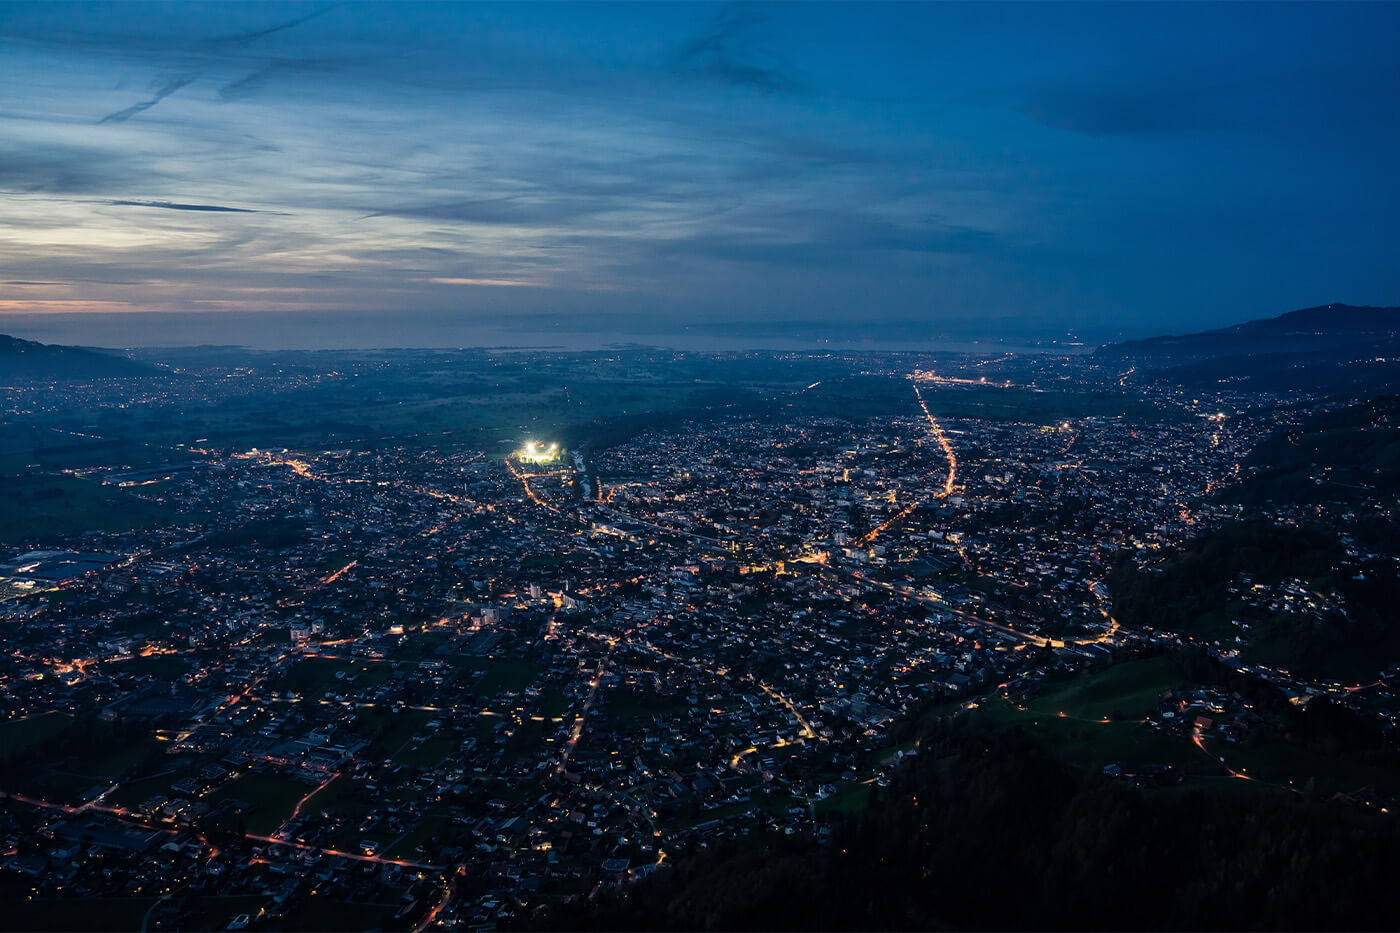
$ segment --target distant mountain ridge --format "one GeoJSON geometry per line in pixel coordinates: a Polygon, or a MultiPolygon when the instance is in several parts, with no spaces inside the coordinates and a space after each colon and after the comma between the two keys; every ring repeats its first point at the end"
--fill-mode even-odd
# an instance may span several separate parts
{"type": "Polygon", "coordinates": [[[150,365],[99,351],[75,347],[45,344],[0,334],[0,380],[68,380],[102,378],[127,378],[161,376],[169,375],[164,371],[150,365]]]}
{"type": "Polygon", "coordinates": [[[1400,308],[1332,304],[1297,310],[1272,318],[1258,319],[1224,328],[1183,335],[1163,336],[1108,345],[1099,349],[1097,355],[1180,363],[1217,357],[1283,353],[1308,353],[1367,343],[1376,340],[1400,340],[1400,308]]]}

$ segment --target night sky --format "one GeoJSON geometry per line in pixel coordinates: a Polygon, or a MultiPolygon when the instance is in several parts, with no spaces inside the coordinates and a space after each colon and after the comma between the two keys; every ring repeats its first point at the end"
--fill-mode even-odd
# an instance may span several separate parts
{"type": "Polygon", "coordinates": [[[0,20],[0,331],[64,341],[457,344],[490,333],[665,333],[744,322],[734,333],[834,334],[896,340],[940,334],[1018,338],[1076,332],[1094,339],[1216,326],[1331,301],[1400,305],[1400,4],[959,4],[601,5],[5,3],[0,20]]]}

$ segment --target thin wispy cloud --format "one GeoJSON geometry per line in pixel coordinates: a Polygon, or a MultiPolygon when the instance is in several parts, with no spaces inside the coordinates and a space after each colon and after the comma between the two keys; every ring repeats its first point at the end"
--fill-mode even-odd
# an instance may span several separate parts
{"type": "Polygon", "coordinates": [[[150,98],[105,116],[98,120],[97,124],[120,123],[148,110],[197,79],[199,75],[187,74],[164,80],[155,87],[150,98]]]}
{"type": "Polygon", "coordinates": [[[255,214],[280,213],[270,211],[219,205],[183,203],[164,201],[151,201],[114,199],[105,202],[114,206],[136,207],[180,211],[226,213],[255,214]]]}
{"type": "Polygon", "coordinates": [[[434,277],[430,281],[437,284],[477,286],[506,287],[538,287],[540,283],[536,283],[520,280],[465,277],[434,277]]]}
{"type": "Polygon", "coordinates": [[[217,46],[228,44],[245,44],[283,32],[311,22],[344,5],[343,3],[332,3],[320,7],[304,15],[268,26],[210,40],[210,44],[217,46]]]}

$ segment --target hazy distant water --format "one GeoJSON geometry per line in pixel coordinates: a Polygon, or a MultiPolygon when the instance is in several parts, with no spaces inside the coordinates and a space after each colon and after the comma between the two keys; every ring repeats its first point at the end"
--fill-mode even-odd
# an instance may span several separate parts
{"type": "Polygon", "coordinates": [[[165,313],[0,315],[0,333],[42,342],[114,348],[237,345],[258,349],[491,348],[541,348],[582,351],[639,345],[698,351],[745,350],[835,350],[979,352],[1074,352],[1085,348],[1022,334],[955,337],[903,332],[897,324],[832,325],[826,337],[811,323],[784,334],[781,326],[754,325],[750,332],[713,326],[677,327],[668,332],[598,327],[586,330],[568,327],[568,322],[540,322],[538,327],[512,322],[507,326],[438,316],[343,314],[287,314],[227,312],[183,315],[165,313]]]}

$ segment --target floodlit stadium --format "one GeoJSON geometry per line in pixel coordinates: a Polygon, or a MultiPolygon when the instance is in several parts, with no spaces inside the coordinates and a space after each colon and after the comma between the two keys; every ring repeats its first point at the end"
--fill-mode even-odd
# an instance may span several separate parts
{"type": "Polygon", "coordinates": [[[558,459],[560,455],[560,449],[557,443],[546,445],[531,440],[523,447],[515,452],[515,457],[523,462],[534,463],[547,463],[558,459]]]}

